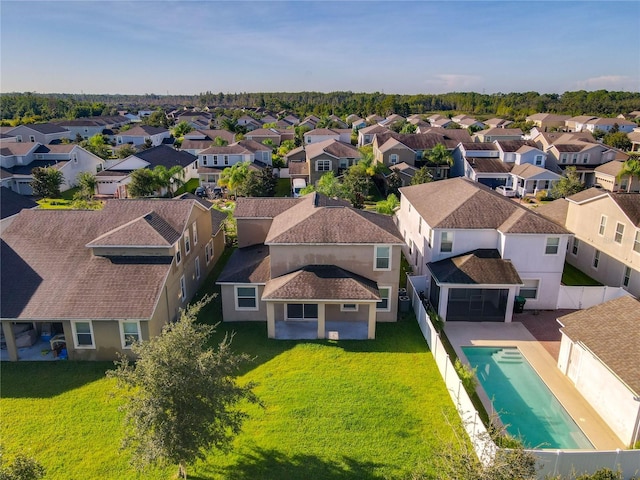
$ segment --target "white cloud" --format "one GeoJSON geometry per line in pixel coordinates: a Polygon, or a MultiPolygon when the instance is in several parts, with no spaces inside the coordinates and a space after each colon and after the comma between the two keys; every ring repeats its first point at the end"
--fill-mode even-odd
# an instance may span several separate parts
{"type": "Polygon", "coordinates": [[[479,88],[482,78],[483,77],[477,75],[455,74],[438,74],[433,76],[425,81],[426,86],[432,91],[447,92],[470,90],[479,88]]]}
{"type": "Polygon", "coordinates": [[[605,76],[592,77],[585,80],[579,81],[575,84],[577,89],[590,90],[606,89],[607,90],[638,90],[640,87],[640,82],[638,79],[623,75],[603,75],[605,76]]]}

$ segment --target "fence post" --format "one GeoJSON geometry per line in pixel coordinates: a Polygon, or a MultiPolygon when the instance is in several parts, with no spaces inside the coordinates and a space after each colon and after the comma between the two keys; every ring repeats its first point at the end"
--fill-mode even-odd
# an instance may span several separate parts
{"type": "Polygon", "coordinates": [[[446,358],[446,359],[444,367],[444,374],[445,386],[447,383],[447,376],[449,359],[449,355],[447,353],[446,358]]]}
{"type": "Polygon", "coordinates": [[[558,465],[561,454],[561,450],[557,450],[557,455],[554,467],[553,475],[557,475],[558,473],[558,465]]]}

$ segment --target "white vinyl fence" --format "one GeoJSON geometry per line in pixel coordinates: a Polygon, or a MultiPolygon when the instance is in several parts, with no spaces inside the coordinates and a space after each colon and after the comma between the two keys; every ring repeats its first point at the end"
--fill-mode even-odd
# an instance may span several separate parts
{"type": "MultiPolygon", "coordinates": [[[[481,462],[486,465],[492,461],[498,448],[490,439],[486,429],[459,378],[437,332],[429,319],[427,312],[419,296],[420,291],[427,292],[426,277],[408,276],[407,289],[419,326],[436,362],[437,366],[461,418],[468,435],[481,462]]],[[[575,474],[590,473],[603,468],[621,471],[625,480],[640,476],[640,450],[618,450],[611,451],[575,450],[527,450],[534,454],[538,460],[538,478],[561,475],[565,477],[575,474]]],[[[612,291],[621,289],[608,288],[612,291]]],[[[618,298],[614,296],[606,299],[618,298]]],[[[605,300],[600,300],[597,304],[605,300]]]]}
{"type": "Polygon", "coordinates": [[[584,309],[624,296],[630,296],[630,294],[620,287],[600,286],[570,286],[560,285],[557,308],[560,309],[584,309]]]}

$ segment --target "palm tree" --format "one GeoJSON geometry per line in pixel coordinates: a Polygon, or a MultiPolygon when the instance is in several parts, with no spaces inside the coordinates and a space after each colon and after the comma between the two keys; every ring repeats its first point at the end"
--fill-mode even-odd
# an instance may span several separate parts
{"type": "Polygon", "coordinates": [[[629,176],[629,180],[627,186],[627,193],[631,192],[631,188],[634,178],[640,179],[640,159],[632,157],[628,159],[623,163],[622,168],[618,174],[616,179],[621,180],[625,176],[629,176]]]}
{"type": "Polygon", "coordinates": [[[158,165],[153,169],[153,173],[155,180],[156,187],[158,190],[167,189],[172,195],[174,188],[179,188],[184,182],[184,170],[182,166],[176,165],[168,169],[162,165],[158,165]]]}
{"type": "Polygon", "coordinates": [[[221,174],[218,183],[219,185],[227,188],[235,194],[237,193],[237,189],[244,183],[249,173],[249,162],[240,162],[224,169],[221,174]]]}
{"type": "Polygon", "coordinates": [[[438,144],[428,153],[427,159],[431,164],[440,165],[447,164],[451,166],[453,165],[454,161],[453,157],[450,151],[442,144],[438,144]]]}

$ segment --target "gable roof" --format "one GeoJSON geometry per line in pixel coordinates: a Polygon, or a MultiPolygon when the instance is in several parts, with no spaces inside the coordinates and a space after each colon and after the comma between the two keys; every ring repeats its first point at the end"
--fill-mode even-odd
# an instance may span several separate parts
{"type": "Polygon", "coordinates": [[[569,202],[565,198],[561,198],[549,203],[541,205],[536,208],[537,213],[559,225],[564,227],[566,224],[566,219],[568,211],[569,202]]]}
{"type": "Polygon", "coordinates": [[[261,244],[249,247],[239,248],[234,251],[230,257],[224,269],[219,276],[216,283],[242,283],[265,284],[270,278],[270,261],[269,248],[261,244]]]}
{"type": "Polygon", "coordinates": [[[478,249],[467,253],[435,262],[426,263],[438,284],[500,285],[522,285],[522,281],[511,261],[502,259],[498,251],[494,249],[478,249]]]}
{"type": "Polygon", "coordinates": [[[29,209],[39,206],[31,197],[21,195],[6,187],[0,187],[0,218],[3,219],[17,214],[23,209],[29,209]]]}
{"type": "MultiPolygon", "coordinates": [[[[143,229],[130,228],[130,243],[136,244],[135,238],[139,231],[144,237],[146,228],[139,219],[151,212],[177,232],[183,232],[193,208],[204,208],[194,200],[155,199],[151,200],[108,200],[102,210],[90,211],[23,210],[3,233],[0,254],[3,267],[1,271],[0,305],[2,318],[37,319],[111,319],[115,318],[148,319],[154,312],[172,263],[172,256],[105,257],[96,255],[86,245],[110,232],[116,232],[119,227],[130,224],[143,229]]],[[[156,231],[164,229],[155,223],[156,231]]]]}
{"type": "Polygon", "coordinates": [[[303,198],[295,198],[261,197],[257,198],[249,197],[238,197],[236,200],[236,206],[234,212],[234,218],[273,218],[301,202],[303,198]]]}
{"type": "Polygon", "coordinates": [[[631,297],[624,296],[590,308],[578,311],[558,318],[558,322],[562,325],[561,332],[575,342],[581,343],[596,356],[638,396],[640,392],[640,362],[638,362],[638,347],[640,343],[640,303],[631,297]]]}
{"type": "Polygon", "coordinates": [[[8,133],[20,127],[25,127],[33,130],[39,133],[44,134],[65,133],[69,133],[69,130],[59,125],[54,124],[50,123],[42,123],[38,124],[32,124],[20,125],[9,131],[8,133]]]}
{"type": "Polygon", "coordinates": [[[523,133],[521,129],[517,128],[513,129],[507,128],[500,128],[494,127],[477,132],[476,135],[491,136],[521,136],[523,133]]]}
{"type": "Polygon", "coordinates": [[[295,207],[275,217],[265,240],[265,244],[392,244],[404,243],[395,225],[392,217],[375,213],[351,208],[345,201],[332,199],[317,193],[302,197],[295,207]]]}
{"type": "Polygon", "coordinates": [[[119,133],[118,136],[143,136],[154,135],[164,133],[168,133],[167,129],[159,127],[155,127],[147,125],[138,125],[130,129],[119,133]]]}
{"type": "Polygon", "coordinates": [[[262,297],[265,300],[329,300],[380,301],[380,296],[376,283],[366,278],[333,265],[308,265],[298,270],[267,281],[262,297]]]}
{"type": "Polygon", "coordinates": [[[359,150],[350,144],[347,144],[334,139],[328,139],[323,141],[310,144],[304,146],[307,159],[312,159],[324,153],[328,154],[336,158],[358,158],[361,156],[359,150]]]}
{"type": "Polygon", "coordinates": [[[26,155],[40,145],[42,145],[36,142],[12,142],[4,141],[0,140],[0,155],[5,156],[15,156],[26,155]]]}
{"type": "Polygon", "coordinates": [[[525,163],[518,165],[514,165],[511,171],[511,173],[521,178],[526,179],[542,175],[546,176],[546,178],[559,179],[561,178],[561,176],[551,171],[541,167],[531,164],[525,163]]]}
{"type": "Polygon", "coordinates": [[[502,161],[498,158],[477,157],[466,157],[467,162],[476,173],[509,173],[514,165],[502,161]]]}
{"type": "Polygon", "coordinates": [[[452,229],[495,229],[504,233],[541,234],[568,234],[568,231],[526,208],[498,194],[484,185],[460,177],[434,182],[400,188],[401,194],[418,212],[431,228],[452,229]]]}
{"type": "Polygon", "coordinates": [[[615,177],[621,172],[624,162],[613,160],[601,165],[600,165],[595,168],[595,172],[615,177]]]}
{"type": "Polygon", "coordinates": [[[134,156],[147,162],[150,164],[150,168],[154,168],[159,165],[165,166],[168,169],[174,166],[179,165],[184,168],[190,165],[196,161],[197,157],[185,151],[180,151],[165,145],[161,145],[147,149],[135,154],[134,156]]]}
{"type": "Polygon", "coordinates": [[[516,152],[524,146],[528,146],[533,148],[538,149],[538,146],[531,140],[495,140],[494,142],[499,149],[505,152],[516,152]]]}

